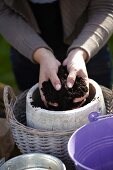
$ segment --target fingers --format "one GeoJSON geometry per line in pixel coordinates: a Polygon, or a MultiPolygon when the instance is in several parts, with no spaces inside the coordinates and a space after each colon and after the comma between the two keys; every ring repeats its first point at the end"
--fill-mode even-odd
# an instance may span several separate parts
{"type": "MultiPolygon", "coordinates": [[[[69,72],[67,79],[67,86],[70,88],[72,88],[75,82],[77,74],[77,70],[74,68],[72,67],[74,66],[69,66],[68,70],[69,72]]],[[[63,63],[63,66],[67,66],[68,60],[69,59],[65,59],[63,63]]]]}
{"type": "MultiPolygon", "coordinates": [[[[60,80],[57,75],[56,72],[53,72],[53,75],[55,76],[51,76],[50,79],[52,84],[54,88],[58,91],[61,89],[61,84],[60,80]]],[[[49,102],[48,104],[55,107],[58,107],[58,103],[53,103],[49,102]]]]}
{"type": "MultiPolygon", "coordinates": [[[[56,72],[53,71],[51,77],[50,75],[50,80],[54,88],[58,91],[61,89],[61,84],[60,80],[57,75],[56,72]]],[[[58,106],[58,103],[53,103],[49,102],[48,104],[53,106],[56,107],[58,106]]]]}
{"type": "Polygon", "coordinates": [[[74,84],[76,79],[77,72],[74,68],[73,70],[71,70],[67,78],[67,86],[70,88],[72,88],[74,84]]]}
{"type": "Polygon", "coordinates": [[[39,88],[41,99],[46,107],[47,107],[47,102],[44,95],[43,94],[42,89],[41,91],[42,87],[42,83],[45,81],[47,81],[47,79],[45,75],[41,73],[43,72],[40,71],[39,82],[39,88]]]}
{"type": "MultiPolygon", "coordinates": [[[[40,71],[39,83],[39,87],[41,98],[47,108],[47,103],[47,102],[43,93],[41,89],[42,88],[42,84],[44,81],[48,81],[50,79],[51,82],[53,86],[56,90],[60,90],[61,88],[61,84],[60,80],[57,75],[57,70],[59,69],[54,70],[56,69],[53,70],[52,68],[52,70],[47,72],[46,70],[44,74],[44,70],[42,68],[40,71]]],[[[50,103],[52,102],[48,103],[49,104],[55,106],[56,107],[59,105],[56,103],[50,103]]]]}
{"type": "Polygon", "coordinates": [[[80,102],[84,100],[88,97],[89,93],[87,92],[83,97],[77,98],[72,101],[75,103],[80,102]]]}
{"type": "Polygon", "coordinates": [[[66,66],[67,64],[68,58],[66,58],[63,62],[63,66],[66,66]]]}
{"type": "Polygon", "coordinates": [[[45,105],[47,105],[46,99],[45,98],[41,89],[42,88],[42,84],[45,80],[46,81],[50,80],[53,86],[56,90],[60,90],[61,88],[61,84],[59,79],[57,75],[58,69],[61,64],[55,57],[53,53],[50,51],[46,49],[42,48],[41,48],[38,50],[37,51],[34,56],[34,60],[38,63],[40,64],[40,68],[39,83],[39,87],[41,98],[45,105]]]}
{"type": "Polygon", "coordinates": [[[46,107],[48,107],[47,102],[44,95],[43,94],[42,90],[39,88],[41,97],[41,99],[46,107]]]}
{"type": "Polygon", "coordinates": [[[86,69],[82,70],[83,69],[76,70],[72,65],[69,70],[69,74],[67,78],[67,86],[70,88],[72,88],[76,80],[77,75],[78,76],[82,77],[85,82],[86,85],[88,89],[87,93],[83,96],[79,98],[74,99],[73,103],[74,101],[74,103],[79,102],[87,100],[86,99],[89,95],[89,81],[86,69]]]}
{"type": "Polygon", "coordinates": [[[88,97],[89,93],[89,84],[87,71],[84,59],[83,50],[82,53],[80,49],[77,50],[74,50],[69,53],[68,57],[64,60],[63,65],[66,66],[67,66],[68,72],[69,73],[67,79],[67,86],[70,88],[72,88],[76,80],[77,75],[78,76],[82,77],[85,82],[88,89],[88,91],[83,97],[74,99],[74,102],[80,102],[84,100],[88,97]]]}
{"type": "Polygon", "coordinates": [[[80,108],[82,105],[83,107],[83,105],[86,101],[86,99],[82,100],[80,103],[79,101],[80,104],[76,107],[72,108],[75,109],[80,108]]]}
{"type": "Polygon", "coordinates": [[[89,95],[89,79],[87,78],[85,79],[84,80],[88,89],[87,93],[82,97],[74,99],[73,101],[74,103],[79,102],[86,100],[86,99],[89,95]]]}
{"type": "Polygon", "coordinates": [[[86,102],[86,99],[85,99],[80,103],[79,108],[86,102]]]}
{"type": "MultiPolygon", "coordinates": [[[[60,80],[57,75],[58,71],[58,69],[53,69],[55,70],[52,70],[50,78],[50,80],[53,86],[57,91],[61,89],[61,84],[60,80]]],[[[57,59],[57,65],[58,67],[56,68],[59,68],[61,64],[57,59]]]]}
{"type": "Polygon", "coordinates": [[[50,80],[53,86],[57,91],[61,89],[61,84],[60,80],[57,75],[56,72],[53,72],[50,78],[50,80]]]}
{"type": "Polygon", "coordinates": [[[49,105],[56,107],[58,107],[58,103],[54,103],[48,102],[49,105]]]}

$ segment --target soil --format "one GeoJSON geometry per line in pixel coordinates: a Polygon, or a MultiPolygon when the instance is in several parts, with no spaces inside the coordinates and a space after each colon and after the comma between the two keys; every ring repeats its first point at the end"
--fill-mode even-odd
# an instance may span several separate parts
{"type": "MultiPolygon", "coordinates": [[[[84,96],[88,90],[88,89],[85,82],[82,77],[78,77],[77,75],[76,80],[74,86],[72,88],[68,88],[66,84],[66,80],[68,75],[68,71],[67,71],[66,67],[62,66],[61,65],[58,72],[58,76],[61,82],[62,88],[61,86],[61,90],[57,91],[55,89],[52,85],[50,80],[43,82],[42,87],[42,91],[46,99],[48,106],[49,107],[45,109],[59,111],[65,110],[69,110],[77,108],[80,106],[81,102],[75,103],[73,103],[73,101],[76,97],[77,98],[84,96]],[[56,107],[49,104],[49,102],[54,103],[58,103],[58,106],[56,107]]],[[[41,101],[40,103],[38,99],[37,103],[35,98],[35,102],[31,103],[36,107],[41,107],[45,108],[45,107],[41,101]]],[[[37,94],[39,95],[38,92],[37,94]]],[[[35,95],[36,97],[36,94],[35,95]]]]}

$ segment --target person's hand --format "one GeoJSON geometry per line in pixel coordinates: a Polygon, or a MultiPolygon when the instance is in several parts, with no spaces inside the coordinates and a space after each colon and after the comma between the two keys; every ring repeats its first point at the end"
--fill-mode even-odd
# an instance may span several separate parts
{"type": "MultiPolygon", "coordinates": [[[[86,67],[85,61],[87,58],[87,53],[83,50],[78,48],[73,50],[68,54],[68,55],[66,59],[64,60],[63,65],[66,66],[67,66],[67,71],[68,69],[69,74],[67,78],[67,86],[70,88],[72,88],[74,84],[74,83],[76,80],[76,76],[78,76],[82,77],[85,81],[88,88],[89,89],[89,82],[88,75],[86,67]]],[[[85,96],[84,96],[80,98],[76,98],[73,102],[76,102],[85,101],[89,94],[89,90],[88,89],[88,91],[85,96]]]]}
{"type": "MultiPolygon", "coordinates": [[[[61,86],[61,83],[57,75],[58,71],[58,69],[61,64],[55,57],[51,51],[44,48],[41,48],[39,49],[34,53],[33,58],[35,62],[40,64],[40,68],[39,81],[39,87],[41,98],[45,105],[47,106],[47,103],[43,94],[41,90],[42,86],[42,84],[44,81],[48,81],[50,79],[51,82],[53,86],[56,90],[60,90],[61,86]]],[[[55,103],[51,105],[57,106],[57,104],[55,103]]]]}

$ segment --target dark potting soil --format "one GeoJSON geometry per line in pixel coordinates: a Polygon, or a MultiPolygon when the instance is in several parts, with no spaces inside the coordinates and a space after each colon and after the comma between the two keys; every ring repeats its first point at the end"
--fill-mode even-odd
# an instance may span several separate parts
{"type": "Polygon", "coordinates": [[[70,110],[76,108],[78,108],[81,103],[82,102],[74,103],[73,104],[73,100],[76,98],[79,98],[85,95],[88,90],[88,89],[85,82],[82,77],[78,77],[77,75],[75,83],[72,88],[68,88],[66,84],[66,81],[68,74],[67,68],[63,66],[60,66],[58,73],[58,76],[61,82],[62,87],[61,88],[59,91],[56,91],[52,84],[50,80],[43,82],[42,87],[42,91],[46,99],[48,106],[48,108],[45,108],[45,107],[39,96],[39,91],[36,92],[34,98],[34,102],[32,102],[32,106],[33,105],[36,107],[41,107],[48,110],[62,111],[66,110],[70,110]],[[58,103],[58,106],[56,107],[49,104],[49,102],[54,103],[58,103]]]}

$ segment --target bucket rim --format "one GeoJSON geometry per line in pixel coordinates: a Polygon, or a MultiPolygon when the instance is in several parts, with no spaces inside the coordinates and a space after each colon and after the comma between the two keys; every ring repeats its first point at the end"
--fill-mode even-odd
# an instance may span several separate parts
{"type": "Polygon", "coordinates": [[[82,168],[86,169],[87,170],[94,170],[94,169],[87,167],[80,163],[76,160],[73,158],[73,156],[70,151],[71,141],[75,134],[79,131],[86,126],[90,124],[90,121],[89,123],[84,125],[76,130],[71,136],[69,139],[67,146],[68,153],[70,157],[76,166],[78,165],[82,168]]]}
{"type": "Polygon", "coordinates": [[[76,130],[73,132],[68,141],[67,147],[68,153],[70,157],[76,166],[78,166],[79,164],[80,167],[85,169],[86,170],[95,170],[93,169],[88,167],[82,164],[75,159],[74,159],[73,155],[70,151],[71,146],[71,142],[73,138],[78,132],[84,128],[88,128],[87,127],[96,123],[100,123],[105,121],[109,119],[109,120],[112,119],[113,119],[113,115],[112,117],[110,113],[110,117],[108,113],[108,116],[104,117],[103,117],[100,119],[95,120],[97,121],[89,122],[76,130]]]}
{"type": "Polygon", "coordinates": [[[39,152],[37,153],[27,153],[16,156],[10,159],[3,163],[1,167],[0,166],[0,170],[2,170],[2,166],[4,169],[5,167],[6,166],[12,162],[13,161],[14,162],[15,161],[16,163],[16,160],[21,160],[19,159],[23,160],[21,159],[25,160],[24,159],[34,158],[32,157],[39,159],[37,158],[41,158],[41,156],[44,160],[49,159],[55,162],[57,162],[57,164],[58,164],[61,169],[62,167],[62,170],[66,170],[66,167],[62,160],[61,160],[55,156],[48,154],[39,152]]]}

